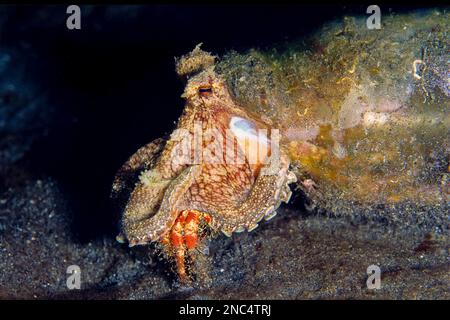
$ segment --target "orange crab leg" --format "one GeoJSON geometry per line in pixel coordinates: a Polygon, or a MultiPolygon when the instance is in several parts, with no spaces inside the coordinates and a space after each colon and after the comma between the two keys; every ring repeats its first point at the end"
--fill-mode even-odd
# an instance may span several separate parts
{"type": "Polygon", "coordinates": [[[175,257],[177,268],[178,273],[181,281],[185,281],[187,278],[185,263],[185,249],[183,235],[183,230],[185,221],[185,217],[183,213],[178,216],[170,232],[170,242],[174,249],[175,257]]]}
{"type": "Polygon", "coordinates": [[[186,218],[185,223],[185,241],[187,249],[191,249],[195,248],[198,242],[198,233],[199,217],[199,213],[194,211],[189,211],[186,218]]]}
{"type": "Polygon", "coordinates": [[[210,215],[205,213],[194,210],[188,212],[185,222],[185,241],[187,249],[192,249],[196,247],[198,243],[199,235],[199,224],[201,219],[209,225],[212,219],[210,215]]]}

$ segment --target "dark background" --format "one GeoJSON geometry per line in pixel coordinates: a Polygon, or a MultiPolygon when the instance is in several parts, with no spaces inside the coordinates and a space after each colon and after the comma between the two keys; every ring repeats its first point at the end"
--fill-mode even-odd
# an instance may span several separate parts
{"type": "MultiPolygon", "coordinates": [[[[2,6],[0,12],[0,50],[8,49],[17,61],[16,73],[20,69],[20,79],[43,100],[31,119],[34,124],[22,126],[19,113],[6,119],[6,125],[0,129],[0,139],[7,139],[13,132],[25,141],[33,137],[29,152],[18,159],[33,176],[53,176],[67,193],[73,212],[73,231],[79,241],[87,241],[116,231],[117,219],[112,214],[109,198],[110,185],[116,171],[125,160],[142,145],[171,131],[182,110],[183,102],[180,97],[184,86],[174,73],[174,57],[187,53],[202,41],[204,49],[220,55],[231,49],[243,51],[256,47],[264,49],[295,40],[319,27],[325,22],[346,14],[364,14],[368,5],[310,5],[306,6],[286,5],[193,5],[101,6],[82,6],[82,30],[67,30],[66,25],[66,6],[2,6]]],[[[1,91],[2,108],[6,108],[23,94],[21,86],[1,91]]],[[[381,6],[382,10],[405,11],[415,7],[381,6]]],[[[0,187],[7,188],[7,182],[0,187]]]]}

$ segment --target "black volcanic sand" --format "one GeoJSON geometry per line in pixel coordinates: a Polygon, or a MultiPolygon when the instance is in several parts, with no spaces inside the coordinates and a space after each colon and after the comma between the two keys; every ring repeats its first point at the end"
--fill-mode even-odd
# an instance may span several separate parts
{"type": "Polygon", "coordinates": [[[0,200],[1,233],[0,252],[0,298],[113,299],[142,299],[169,298],[206,299],[210,298],[227,299],[257,298],[284,299],[336,298],[449,299],[449,285],[448,244],[437,235],[424,232],[414,226],[397,228],[385,222],[354,223],[340,219],[314,215],[308,216],[292,207],[284,210],[273,220],[264,224],[254,232],[235,235],[231,240],[222,235],[210,243],[209,255],[205,258],[210,264],[210,281],[200,281],[191,288],[180,287],[170,272],[171,267],[159,259],[151,248],[143,247],[131,249],[114,241],[113,235],[81,244],[70,232],[71,222],[66,213],[70,210],[64,202],[64,195],[55,181],[50,178],[43,180],[25,179],[22,185],[13,187],[2,193],[0,200]],[[382,271],[382,286],[380,290],[368,290],[366,286],[366,268],[373,264],[380,266],[382,271]],[[66,267],[75,264],[80,266],[82,278],[81,290],[68,290],[66,286],[66,267]]]}
{"type": "MultiPolygon", "coordinates": [[[[352,217],[329,217],[326,213],[306,212],[303,197],[298,194],[290,205],[280,208],[278,215],[251,233],[236,234],[230,239],[222,235],[210,241],[208,253],[201,257],[199,267],[208,272],[191,287],[180,286],[166,261],[161,260],[152,246],[131,248],[115,241],[118,218],[108,200],[110,185],[115,171],[124,160],[141,145],[170,131],[181,109],[182,102],[178,97],[183,87],[174,76],[172,56],[188,52],[201,37],[219,49],[217,36],[203,32],[199,35],[190,29],[168,29],[167,42],[154,44],[146,38],[147,47],[140,47],[142,33],[132,31],[150,29],[143,21],[162,22],[177,12],[173,7],[161,7],[157,10],[125,7],[113,9],[89,7],[83,25],[91,31],[89,38],[83,33],[73,36],[58,28],[64,27],[64,7],[34,9],[3,7],[0,11],[0,28],[3,32],[0,50],[0,298],[59,299],[246,299],[346,299],[351,298],[374,299],[450,299],[450,273],[449,262],[448,218],[423,208],[416,207],[384,214],[383,207],[377,212],[363,212],[352,217]],[[381,266],[381,290],[368,290],[366,268],[371,265],[381,266]],[[81,269],[81,290],[68,290],[66,268],[77,264],[81,269]],[[148,105],[168,107],[158,113],[148,105]],[[152,61],[151,54],[158,44],[162,45],[152,61]],[[120,43],[108,46],[112,38],[120,43]],[[176,40],[184,41],[176,48],[176,40]]],[[[255,45],[250,39],[267,39],[268,43],[282,37],[280,32],[252,27],[248,35],[243,31],[240,46],[251,47],[255,45]]],[[[190,10],[191,18],[196,21],[205,17],[203,10],[190,10]]],[[[223,38],[223,46],[231,47],[232,36],[223,38]]],[[[237,24],[245,22],[246,8],[237,19],[237,24]]],[[[266,16],[267,29],[276,24],[266,16]]]]}

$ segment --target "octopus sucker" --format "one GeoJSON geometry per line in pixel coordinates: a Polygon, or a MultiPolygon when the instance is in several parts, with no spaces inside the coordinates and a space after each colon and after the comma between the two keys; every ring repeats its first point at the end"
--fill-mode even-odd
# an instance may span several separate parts
{"type": "Polygon", "coordinates": [[[160,243],[166,255],[174,260],[181,282],[189,282],[196,271],[189,268],[205,238],[222,233],[227,236],[244,231],[251,232],[261,223],[275,218],[281,204],[290,202],[293,183],[306,195],[309,206],[337,214],[351,214],[362,208],[369,212],[381,204],[394,207],[412,204],[433,208],[433,214],[447,215],[449,210],[450,112],[449,83],[450,15],[445,12],[430,11],[426,14],[413,14],[384,17],[383,29],[367,30],[364,18],[349,18],[329,24],[304,42],[312,46],[309,50],[292,48],[280,53],[251,50],[247,53],[231,52],[219,58],[196,45],[193,51],[176,60],[176,72],[186,83],[184,93],[185,107],[172,134],[168,138],[159,139],[138,150],[119,171],[113,184],[113,197],[123,200],[120,239],[132,245],[142,245],[152,242],[160,243]]]}

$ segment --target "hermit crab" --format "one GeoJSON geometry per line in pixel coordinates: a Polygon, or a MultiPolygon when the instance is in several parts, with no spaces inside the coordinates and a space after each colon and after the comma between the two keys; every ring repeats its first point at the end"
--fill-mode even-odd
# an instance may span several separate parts
{"type": "Polygon", "coordinates": [[[174,257],[180,281],[187,282],[191,278],[187,268],[203,238],[220,232],[228,236],[235,232],[253,231],[263,219],[269,220],[275,215],[280,204],[289,201],[293,182],[306,195],[312,204],[338,214],[350,213],[357,208],[371,208],[381,203],[393,205],[409,202],[426,205],[445,213],[449,203],[450,116],[449,89],[449,13],[434,11],[427,14],[413,14],[384,18],[381,30],[369,30],[363,18],[348,18],[328,25],[298,46],[294,45],[283,52],[263,52],[252,50],[244,54],[232,52],[219,59],[198,47],[176,61],[176,72],[187,82],[182,97],[187,103],[173,133],[167,139],[158,139],[139,149],[119,170],[114,181],[112,196],[124,201],[119,240],[128,241],[131,246],[158,242],[169,257],[174,257]]]}

